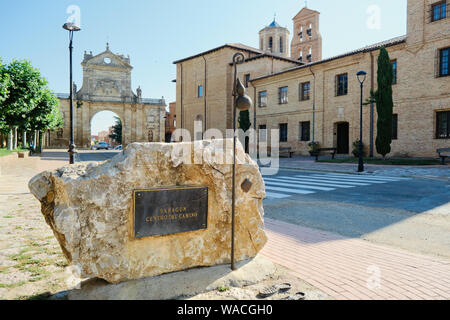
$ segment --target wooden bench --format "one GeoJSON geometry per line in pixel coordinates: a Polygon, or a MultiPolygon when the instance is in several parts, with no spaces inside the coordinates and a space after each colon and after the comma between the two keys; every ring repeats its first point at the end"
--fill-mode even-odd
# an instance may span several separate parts
{"type": "Polygon", "coordinates": [[[285,148],[280,148],[279,150],[279,154],[288,154],[288,157],[291,158],[294,154],[294,152],[293,152],[291,147],[283,147],[285,148]]]}
{"type": "Polygon", "coordinates": [[[443,165],[447,164],[446,163],[446,158],[450,157],[450,148],[444,148],[442,149],[438,149],[437,152],[438,153],[440,158],[441,158],[442,164],[443,165]]]}
{"type": "Polygon", "coordinates": [[[333,161],[335,158],[335,156],[337,152],[337,148],[321,148],[319,149],[318,150],[318,154],[316,154],[315,159],[316,157],[316,161],[318,161],[319,155],[322,153],[331,153],[333,161]]]}
{"type": "MultiPolygon", "coordinates": [[[[293,158],[291,157],[296,153],[294,152],[293,152],[291,147],[280,147],[278,151],[279,151],[279,155],[283,154],[287,154],[289,158],[293,158]]],[[[271,147],[267,147],[267,155],[270,156],[271,156],[272,152],[272,148],[271,147]]],[[[258,158],[259,156],[259,151],[258,153],[258,158]]]]}

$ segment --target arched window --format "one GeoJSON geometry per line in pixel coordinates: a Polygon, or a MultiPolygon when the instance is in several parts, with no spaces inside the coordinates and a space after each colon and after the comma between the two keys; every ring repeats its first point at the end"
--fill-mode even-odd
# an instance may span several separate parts
{"type": "Polygon", "coordinates": [[[271,36],[269,39],[269,48],[272,52],[273,46],[273,39],[271,36]]]}
{"type": "Polygon", "coordinates": [[[309,48],[307,59],[308,62],[312,62],[312,48],[309,48]]]}
{"type": "Polygon", "coordinates": [[[312,39],[312,24],[309,24],[309,29],[308,27],[307,33],[310,39],[311,37],[312,39]]]}
{"type": "Polygon", "coordinates": [[[283,37],[280,37],[280,53],[283,53],[284,49],[283,44],[283,37]]]}

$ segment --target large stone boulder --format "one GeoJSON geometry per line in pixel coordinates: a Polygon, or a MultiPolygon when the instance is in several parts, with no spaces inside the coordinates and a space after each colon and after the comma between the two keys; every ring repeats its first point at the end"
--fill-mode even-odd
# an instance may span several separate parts
{"type": "MultiPolygon", "coordinates": [[[[216,140],[191,143],[166,144],[162,143],[141,144],[137,143],[131,145],[121,154],[106,162],[82,163],[39,174],[30,181],[29,188],[42,205],[42,213],[58,240],[65,255],[71,264],[79,267],[83,278],[97,277],[113,283],[144,278],[199,267],[205,267],[230,263],[231,242],[232,152],[232,140],[216,140]],[[135,239],[133,232],[133,190],[186,185],[209,187],[207,229],[175,234],[135,239]]],[[[239,142],[237,147],[236,194],[236,245],[235,252],[236,262],[255,257],[264,246],[267,240],[264,229],[262,200],[265,196],[264,183],[257,165],[243,150],[239,142]],[[244,183],[248,179],[251,183],[244,183]]]]}

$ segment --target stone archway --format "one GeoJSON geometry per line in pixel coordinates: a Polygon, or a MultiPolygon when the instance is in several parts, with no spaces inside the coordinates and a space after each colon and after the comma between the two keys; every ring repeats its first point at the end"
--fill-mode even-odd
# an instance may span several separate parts
{"type": "MultiPolygon", "coordinates": [[[[112,111],[122,120],[122,143],[124,147],[133,142],[147,142],[150,129],[153,133],[152,140],[156,142],[163,141],[165,129],[164,124],[164,117],[166,113],[166,106],[164,98],[160,99],[153,99],[143,98],[140,86],[134,94],[132,89],[131,78],[131,72],[133,68],[130,64],[130,58],[123,55],[113,54],[108,45],[105,51],[97,55],[85,52],[82,63],[83,69],[83,83],[81,88],[77,91],[74,85],[73,123],[74,141],[77,148],[90,148],[91,140],[91,125],[92,119],[99,111],[112,111]]],[[[57,94],[60,101],[60,110],[63,114],[65,123],[63,130],[51,134],[52,147],[61,148],[68,148],[71,133],[70,126],[71,122],[69,118],[70,110],[70,103],[69,94],[57,94]]]]}

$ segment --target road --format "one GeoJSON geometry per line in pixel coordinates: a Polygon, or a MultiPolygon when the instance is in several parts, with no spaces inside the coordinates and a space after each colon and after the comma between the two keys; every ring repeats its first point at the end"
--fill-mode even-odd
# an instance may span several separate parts
{"type": "Polygon", "coordinates": [[[281,170],[276,177],[265,177],[268,198],[264,201],[265,217],[297,225],[339,234],[346,237],[363,239],[375,243],[388,245],[414,252],[450,258],[450,183],[445,179],[398,178],[392,177],[344,175],[338,174],[281,170]],[[292,194],[297,191],[315,192],[306,194],[292,194]],[[308,189],[313,187],[323,188],[328,190],[308,189]],[[274,197],[270,197],[272,192],[278,193],[274,197]],[[277,191],[287,189],[287,192],[277,191]]]}
{"type": "Polygon", "coordinates": [[[79,162],[100,161],[104,161],[108,160],[112,158],[118,154],[122,152],[120,151],[101,151],[81,150],[77,150],[77,161],[79,162]]]}
{"type": "MultiPolygon", "coordinates": [[[[276,176],[264,176],[268,198],[264,200],[265,217],[296,225],[334,233],[351,238],[356,238],[424,254],[450,258],[450,185],[447,179],[415,178],[403,178],[376,176],[363,176],[290,170],[280,170],[276,176]]],[[[79,161],[102,161],[112,158],[118,152],[82,151],[78,155],[79,161]]]]}

